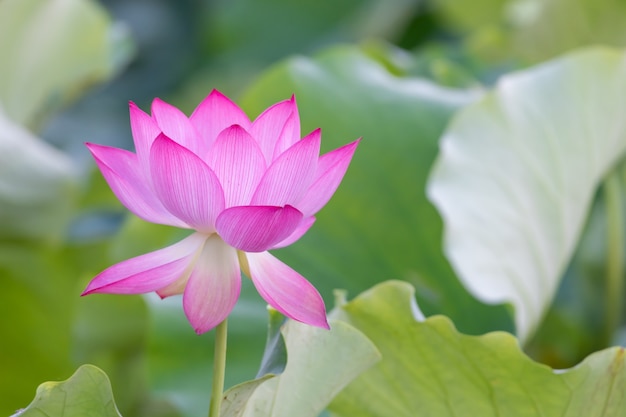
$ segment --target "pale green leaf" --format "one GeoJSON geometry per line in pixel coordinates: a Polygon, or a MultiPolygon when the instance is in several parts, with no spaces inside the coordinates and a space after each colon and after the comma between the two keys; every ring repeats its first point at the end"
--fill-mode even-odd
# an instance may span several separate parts
{"type": "Polygon", "coordinates": [[[46,116],[49,111],[71,99],[86,87],[109,78],[128,58],[132,49],[128,36],[121,26],[112,26],[109,17],[97,2],[90,0],[2,0],[0,4],[0,78],[0,100],[10,118],[20,124],[34,127],[46,116]]]}
{"type": "Polygon", "coordinates": [[[378,351],[363,334],[348,324],[338,321],[331,321],[331,330],[320,329],[290,320],[284,325],[282,332],[287,349],[288,357],[286,368],[281,375],[274,377],[266,377],[237,386],[226,392],[223,417],[317,417],[336,394],[359,374],[380,359],[378,351]]]}
{"type": "Polygon", "coordinates": [[[77,176],[71,160],[62,153],[38,139],[22,127],[9,120],[0,107],[0,238],[22,237],[50,240],[59,240],[63,235],[70,219],[77,183],[77,176]]]}
{"type": "Polygon", "coordinates": [[[618,160],[626,147],[626,127],[623,122],[626,105],[626,59],[622,52],[596,47],[503,78],[494,91],[478,102],[463,109],[452,121],[442,139],[440,155],[430,180],[429,193],[444,219],[446,251],[459,276],[470,291],[483,301],[496,303],[509,301],[514,304],[518,335],[523,341],[533,332],[551,301],[575,248],[596,188],[605,174],[618,160]]]}
{"type": "Polygon", "coordinates": [[[520,350],[518,342],[511,334],[496,331],[479,337],[460,334],[447,317],[435,316],[420,321],[415,318],[417,310],[414,301],[414,289],[407,283],[389,281],[377,286],[334,311],[334,316],[351,324],[364,333],[379,349],[384,359],[362,374],[335,398],[329,408],[337,417],[406,417],[425,416],[448,417],[469,416],[492,417],[536,417],[555,416],[614,417],[626,415],[626,358],[623,348],[612,348],[593,354],[575,368],[565,371],[557,371],[531,360],[520,350]]]}
{"type": "Polygon", "coordinates": [[[103,371],[93,365],[82,365],[67,381],[57,382],[45,382],[38,387],[34,400],[28,407],[15,415],[21,417],[54,417],[58,416],[69,417],[121,417],[116,407],[108,377],[103,371]]]}

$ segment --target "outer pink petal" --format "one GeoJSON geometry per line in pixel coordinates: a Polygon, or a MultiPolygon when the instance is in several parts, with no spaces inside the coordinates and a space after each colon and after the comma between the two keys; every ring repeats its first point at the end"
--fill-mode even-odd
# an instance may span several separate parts
{"type": "Polygon", "coordinates": [[[184,227],[188,227],[185,223],[169,213],[156,196],[150,186],[150,179],[146,178],[135,154],[122,149],[87,143],[86,145],[91,152],[99,168],[114,194],[129,210],[139,217],[149,222],[184,227]]]}
{"type": "Polygon", "coordinates": [[[190,266],[194,261],[207,237],[205,236],[195,233],[171,246],[121,262],[110,267],[95,277],[89,284],[82,295],[94,293],[107,293],[130,294],[145,293],[155,291],[168,285],[190,270],[190,266]]]}
{"type": "Polygon", "coordinates": [[[136,152],[143,170],[149,176],[149,157],[152,144],[161,131],[153,118],[144,112],[134,103],[130,101],[129,106],[130,124],[136,152]]]}
{"type": "Polygon", "coordinates": [[[306,324],[329,329],[323,300],[319,293],[305,278],[285,264],[267,252],[251,253],[246,254],[250,274],[253,282],[259,293],[270,305],[283,314],[288,317],[306,324]]]}
{"type": "MultiPolygon", "coordinates": [[[[235,124],[239,125],[248,130],[251,124],[247,115],[233,102],[217,90],[213,90],[196,108],[190,117],[190,120],[200,134],[203,144],[204,150],[209,150],[212,146],[218,135],[221,131],[235,124]]],[[[207,153],[199,153],[204,158],[207,153]]]]}
{"type": "Polygon", "coordinates": [[[240,206],[226,209],[217,217],[216,228],[218,233],[226,243],[235,248],[247,252],[260,252],[268,249],[290,236],[302,221],[302,214],[292,206],[281,207],[267,206],[240,206]]]}
{"type": "Polygon", "coordinates": [[[215,174],[197,155],[161,134],[155,141],[152,147],[150,163],[154,187],[157,195],[168,211],[195,229],[205,233],[213,233],[215,229],[215,221],[218,215],[224,208],[224,196],[222,188],[215,174]]]}
{"type": "Polygon", "coordinates": [[[199,155],[202,155],[201,142],[200,135],[187,116],[177,108],[155,97],[152,103],[152,116],[157,123],[161,131],[168,137],[179,144],[199,155]]]}
{"type": "Polygon", "coordinates": [[[292,233],[292,234],[282,241],[276,244],[269,249],[277,249],[282,248],[288,246],[292,244],[298,240],[309,230],[316,220],[312,215],[311,217],[305,218],[301,221],[299,226],[292,233]]]}
{"type": "Polygon", "coordinates": [[[250,129],[252,136],[257,140],[269,166],[276,154],[275,150],[280,149],[280,153],[291,146],[300,139],[300,125],[295,98],[293,97],[289,100],[282,101],[271,106],[255,119],[250,129]]]}
{"type": "Polygon", "coordinates": [[[191,274],[183,295],[183,307],[190,323],[198,334],[208,331],[224,320],[231,312],[240,294],[241,282],[241,275],[236,250],[227,246],[218,236],[214,235],[207,240],[191,274]]]}
{"type": "Polygon", "coordinates": [[[304,197],[313,180],[317,167],[322,132],[318,129],[292,146],[282,154],[268,167],[251,200],[251,204],[256,205],[283,206],[288,204],[293,205],[304,197]]]}
{"type": "Polygon", "coordinates": [[[357,146],[361,139],[325,154],[320,157],[314,181],[302,199],[295,206],[307,216],[311,216],[318,212],[330,199],[338,187],[342,180],[350,163],[357,146]]]}
{"type": "Polygon", "coordinates": [[[265,161],[260,149],[255,141],[248,132],[237,124],[227,128],[220,133],[210,153],[209,164],[219,179],[224,191],[226,207],[239,206],[249,204],[253,193],[266,169],[265,161]]]}

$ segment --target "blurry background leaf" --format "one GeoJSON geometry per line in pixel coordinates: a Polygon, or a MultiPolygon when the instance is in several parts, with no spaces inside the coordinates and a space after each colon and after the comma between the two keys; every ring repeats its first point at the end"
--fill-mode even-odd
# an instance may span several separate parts
{"type": "Polygon", "coordinates": [[[2,374],[0,381],[0,415],[10,415],[17,409],[26,406],[32,398],[34,390],[42,381],[65,378],[75,369],[70,357],[72,334],[72,319],[75,303],[74,281],[59,251],[31,243],[0,243],[0,281],[2,285],[0,296],[0,332],[2,339],[0,346],[0,367],[2,374]]]}
{"type": "Polygon", "coordinates": [[[516,306],[515,315],[519,337],[525,341],[533,333],[552,300],[576,246],[597,186],[604,176],[620,158],[626,146],[626,133],[622,121],[626,88],[626,62],[622,52],[599,48],[583,51],[503,78],[495,90],[478,102],[463,109],[451,123],[442,139],[441,152],[429,185],[429,193],[445,219],[446,251],[464,283],[479,298],[487,302],[511,302],[516,306]]]}
{"type": "Polygon", "coordinates": [[[223,417],[317,417],[335,395],[359,374],[380,360],[380,354],[371,342],[360,332],[348,324],[338,321],[330,321],[331,331],[288,320],[281,331],[285,340],[288,356],[287,365],[283,373],[273,378],[265,379],[259,384],[255,381],[239,385],[225,393],[224,409],[230,411],[223,417]],[[243,405],[237,401],[238,397],[250,395],[243,405]],[[249,393],[249,384],[254,388],[254,393],[249,393]]]}
{"type": "Polygon", "coordinates": [[[335,398],[329,408],[335,417],[413,417],[417,415],[428,415],[442,417],[463,415],[529,417],[551,416],[622,417],[626,408],[626,357],[622,348],[613,348],[595,353],[574,369],[556,372],[544,365],[534,362],[521,352],[517,339],[508,333],[495,332],[480,336],[469,336],[459,333],[447,317],[436,316],[418,322],[415,316],[414,290],[409,284],[400,282],[386,282],[375,287],[333,311],[334,318],[345,321],[363,332],[381,352],[383,359],[361,375],[335,398]]]}
{"type": "Polygon", "coordinates": [[[601,44],[616,46],[626,46],[626,3],[621,0],[480,0],[469,3],[452,0],[434,0],[438,14],[450,31],[466,35],[463,41],[465,45],[472,53],[492,62],[511,61],[521,63],[533,63],[554,57],[562,53],[581,46],[601,44]]]}
{"type": "Polygon", "coordinates": [[[27,239],[38,239],[57,242],[61,241],[71,218],[77,191],[78,180],[76,171],[71,160],[66,156],[49,145],[41,141],[19,125],[8,119],[0,107],[0,240],[14,238],[27,239]]]}
{"type": "Polygon", "coordinates": [[[96,2],[89,0],[3,0],[0,5],[0,101],[10,119],[31,128],[36,127],[49,113],[76,96],[87,87],[111,77],[128,58],[132,49],[129,39],[121,27],[112,25],[107,15],[96,2]]]}
{"type": "Polygon", "coordinates": [[[68,417],[83,417],[87,416],[110,417],[122,417],[117,410],[111,389],[111,385],[105,373],[97,367],[89,365],[83,365],[68,380],[60,382],[45,382],[39,386],[34,400],[26,409],[17,414],[22,417],[59,416],[68,417]]]}
{"type": "Polygon", "coordinates": [[[184,87],[187,103],[197,103],[213,88],[219,85],[220,90],[230,95],[244,91],[246,86],[270,65],[293,54],[309,54],[338,42],[352,42],[370,38],[381,39],[400,39],[411,24],[411,20],[421,7],[420,3],[413,0],[348,0],[340,2],[321,2],[314,0],[305,0],[295,3],[288,0],[242,0],[237,2],[225,1],[214,1],[209,3],[205,10],[206,24],[202,26],[200,35],[204,42],[201,46],[201,56],[206,56],[201,70],[184,87]]]}
{"type": "Polygon", "coordinates": [[[287,352],[283,337],[280,330],[286,319],[281,313],[268,306],[268,328],[265,348],[257,376],[259,378],[267,374],[278,374],[283,373],[287,359],[287,352]]]}

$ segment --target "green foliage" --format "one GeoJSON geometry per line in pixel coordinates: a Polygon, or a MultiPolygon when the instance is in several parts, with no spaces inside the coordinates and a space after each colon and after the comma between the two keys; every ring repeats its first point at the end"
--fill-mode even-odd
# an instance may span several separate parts
{"type": "Polygon", "coordinates": [[[33,390],[41,382],[58,376],[70,374],[74,368],[68,353],[71,348],[72,333],[71,320],[78,294],[75,290],[74,281],[67,268],[59,258],[59,252],[33,244],[23,243],[0,243],[0,280],[2,284],[0,295],[0,332],[3,341],[0,345],[0,367],[2,374],[0,381],[0,414],[8,415],[27,404],[32,397],[33,390]]]}
{"type": "Polygon", "coordinates": [[[331,330],[319,329],[290,320],[284,326],[281,331],[285,341],[288,357],[286,368],[280,375],[271,378],[265,377],[236,386],[225,393],[225,402],[222,407],[224,417],[288,417],[292,416],[309,417],[316,417],[339,391],[359,374],[381,359],[378,351],[364,335],[348,324],[338,321],[330,321],[331,330]]]}
{"type": "Polygon", "coordinates": [[[83,417],[87,416],[100,417],[121,417],[116,407],[108,377],[99,368],[89,365],[83,365],[68,380],[61,382],[46,382],[39,386],[34,400],[27,408],[19,412],[14,416],[27,417],[61,416],[66,417],[83,417]]]}
{"type": "Polygon", "coordinates": [[[615,46],[623,46],[626,33],[624,18],[626,11],[626,4],[621,0],[481,0],[472,2],[471,8],[467,3],[452,0],[434,0],[441,18],[448,23],[450,30],[465,33],[464,44],[472,54],[493,63],[509,60],[528,63],[533,63],[552,58],[564,52],[588,45],[601,44],[615,46]]]}
{"type": "Polygon", "coordinates": [[[429,185],[430,194],[444,217],[447,253],[466,286],[485,302],[511,302],[515,307],[517,334],[523,342],[534,331],[552,300],[578,241],[597,187],[604,176],[619,159],[626,148],[626,132],[621,122],[623,97],[626,90],[626,69],[624,53],[606,49],[591,49],[503,78],[493,92],[458,113],[441,139],[441,152],[429,185]]]}
{"type": "Polygon", "coordinates": [[[411,417],[422,415],[442,417],[464,415],[487,417],[494,416],[569,416],[602,417],[623,416],[626,409],[626,356],[623,348],[611,348],[592,355],[575,368],[565,371],[555,371],[544,365],[534,362],[520,351],[518,341],[506,332],[494,332],[479,337],[460,334],[448,318],[436,316],[423,320],[416,319],[416,306],[414,302],[414,289],[406,283],[390,281],[379,285],[364,293],[352,301],[338,307],[333,313],[334,317],[352,325],[364,333],[381,352],[383,359],[360,376],[335,398],[329,408],[334,416],[389,417],[411,417]]]}
{"type": "Polygon", "coordinates": [[[5,0],[0,3],[0,88],[0,102],[10,119],[32,128],[39,125],[51,111],[73,99],[87,87],[110,78],[127,61],[132,49],[128,36],[119,26],[113,26],[108,16],[95,1],[88,0],[5,0]]]}
{"type": "Polygon", "coordinates": [[[0,240],[13,239],[37,239],[49,242],[60,243],[72,216],[77,190],[77,174],[72,162],[68,157],[37,138],[21,126],[10,120],[3,112],[0,104],[0,207],[0,240]]]}

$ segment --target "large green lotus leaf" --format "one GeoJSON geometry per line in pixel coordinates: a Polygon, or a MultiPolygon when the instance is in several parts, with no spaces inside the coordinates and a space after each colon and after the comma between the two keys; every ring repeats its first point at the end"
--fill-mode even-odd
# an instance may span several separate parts
{"type": "Polygon", "coordinates": [[[514,304],[518,334],[523,341],[532,333],[550,303],[575,248],[598,183],[621,156],[626,146],[626,129],[622,123],[626,92],[626,62],[623,52],[597,48],[582,51],[528,70],[504,77],[493,92],[462,110],[452,122],[442,138],[441,152],[430,181],[429,194],[444,217],[446,251],[460,277],[473,294],[487,302],[510,302],[514,304]]]}
{"type": "Polygon", "coordinates": [[[503,307],[490,309],[477,302],[464,291],[442,253],[441,246],[442,227],[440,218],[425,196],[426,179],[437,153],[439,137],[452,114],[475,97],[473,93],[441,87],[423,79],[404,76],[397,52],[389,48],[384,54],[379,47],[373,57],[365,47],[341,46],[327,50],[313,58],[296,57],[279,64],[258,80],[240,101],[253,118],[266,107],[295,93],[305,134],[317,127],[322,127],[322,148],[331,150],[359,137],[363,137],[343,182],[329,204],[319,212],[315,226],[300,240],[286,249],[277,251],[277,255],[312,281],[329,301],[335,287],[357,293],[391,277],[407,280],[416,286],[419,302],[426,313],[445,312],[465,331],[472,333],[511,328],[508,314],[503,307]]]}
{"type": "Polygon", "coordinates": [[[48,382],[41,384],[38,388],[34,399],[28,407],[17,414],[21,417],[48,417],[52,416],[75,417],[95,416],[102,417],[121,417],[116,407],[108,377],[103,371],[93,365],[83,365],[68,380],[61,382],[48,382]]]}
{"type": "Polygon", "coordinates": [[[380,359],[380,354],[374,345],[360,332],[348,324],[340,321],[330,321],[331,330],[320,329],[290,320],[283,327],[281,331],[285,341],[288,357],[284,372],[272,378],[264,377],[235,387],[225,393],[225,401],[222,408],[224,417],[317,417],[335,395],[359,374],[370,367],[380,359]]]}
{"type": "Polygon", "coordinates": [[[35,238],[50,241],[58,241],[63,237],[70,219],[77,186],[77,176],[71,160],[62,153],[38,139],[22,127],[9,120],[0,107],[0,239],[15,238],[35,238]]]}
{"type": "Polygon", "coordinates": [[[626,408],[626,356],[623,348],[612,348],[593,354],[575,368],[564,371],[556,371],[545,365],[534,362],[521,351],[517,339],[505,332],[494,332],[480,336],[470,336],[459,333],[448,318],[439,315],[423,320],[414,302],[414,289],[407,283],[390,281],[373,288],[334,310],[334,317],[353,325],[367,336],[381,352],[383,359],[361,375],[335,398],[329,407],[334,416],[351,417],[477,416],[486,417],[496,416],[519,417],[561,416],[610,417],[624,416],[626,408]]]}
{"type": "Polygon", "coordinates": [[[118,26],[113,26],[105,11],[93,0],[2,0],[0,4],[0,88],[0,100],[10,118],[16,122],[31,127],[37,126],[50,111],[77,95],[82,89],[111,77],[130,55],[131,49],[127,34],[118,26]]]}
{"type": "Polygon", "coordinates": [[[626,4],[621,0],[480,0],[469,3],[452,0],[435,0],[442,20],[449,22],[451,30],[467,32],[466,44],[474,52],[487,59],[504,59],[536,62],[550,58],[567,51],[587,45],[606,44],[617,46],[625,46],[626,24],[626,4]]]}

